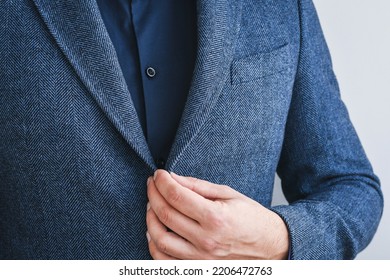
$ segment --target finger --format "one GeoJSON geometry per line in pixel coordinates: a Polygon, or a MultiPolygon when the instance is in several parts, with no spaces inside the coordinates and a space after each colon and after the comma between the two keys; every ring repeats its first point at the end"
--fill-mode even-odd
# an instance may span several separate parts
{"type": "Polygon", "coordinates": [[[204,213],[207,213],[207,210],[214,207],[213,202],[192,191],[191,190],[180,185],[177,181],[173,179],[169,173],[163,170],[156,170],[154,178],[154,183],[158,191],[167,202],[170,205],[186,216],[187,216],[199,222],[202,222],[204,218],[204,213]]]}
{"type": "Polygon", "coordinates": [[[208,199],[214,200],[221,199],[219,200],[229,199],[241,194],[227,186],[215,184],[207,181],[191,177],[187,177],[178,175],[172,172],[171,173],[171,177],[181,185],[204,197],[208,199]]]}
{"type": "MultiPolygon", "coordinates": [[[[156,215],[161,223],[168,227],[181,236],[182,236],[190,241],[194,241],[194,233],[199,231],[201,229],[199,223],[191,218],[186,216],[171,206],[167,202],[157,189],[153,181],[154,180],[148,180],[148,191],[149,204],[152,210],[153,209],[152,213],[156,215]]],[[[147,222],[149,217],[149,210],[147,213],[147,222]]]]}
{"type": "Polygon", "coordinates": [[[149,247],[152,256],[166,255],[172,257],[179,259],[193,259],[196,255],[196,249],[192,244],[175,233],[168,230],[159,220],[157,216],[151,208],[147,214],[147,222],[148,234],[150,238],[149,247]]]}
{"type": "Polygon", "coordinates": [[[153,240],[150,240],[148,245],[149,247],[149,251],[151,255],[154,260],[178,260],[178,259],[163,253],[164,252],[159,251],[153,240]]]}

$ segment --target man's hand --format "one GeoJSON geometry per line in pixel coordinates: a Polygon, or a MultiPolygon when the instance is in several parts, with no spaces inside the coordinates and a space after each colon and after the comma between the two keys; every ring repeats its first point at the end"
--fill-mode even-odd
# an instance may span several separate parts
{"type": "Polygon", "coordinates": [[[253,200],[226,186],[215,184],[195,178],[179,176],[159,169],[154,176],[148,179],[148,194],[149,202],[147,208],[147,235],[150,253],[154,259],[283,259],[287,257],[289,244],[287,228],[282,219],[275,213],[269,210],[253,200]]]}

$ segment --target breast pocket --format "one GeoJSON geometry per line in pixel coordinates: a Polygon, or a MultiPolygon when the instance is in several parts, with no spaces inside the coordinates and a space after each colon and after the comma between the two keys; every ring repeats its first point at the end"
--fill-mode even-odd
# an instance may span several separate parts
{"type": "Polygon", "coordinates": [[[239,59],[233,60],[231,67],[231,84],[234,85],[251,82],[266,77],[270,76],[287,71],[293,69],[293,53],[291,44],[286,44],[278,48],[268,52],[260,53],[239,59]]]}

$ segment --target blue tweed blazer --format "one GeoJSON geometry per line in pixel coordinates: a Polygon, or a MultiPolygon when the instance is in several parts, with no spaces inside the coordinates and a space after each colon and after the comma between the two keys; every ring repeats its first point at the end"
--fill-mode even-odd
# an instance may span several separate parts
{"type": "MultiPolygon", "coordinates": [[[[383,201],[378,179],[374,174],[341,100],[330,57],[313,4],[311,0],[198,0],[198,52],[190,91],[178,131],[166,166],[169,171],[228,185],[273,210],[283,218],[290,231],[291,259],[350,259],[367,246],[374,235],[382,213],[383,201]],[[276,171],[282,180],[283,190],[289,205],[271,207],[273,184],[276,171]]],[[[149,259],[146,233],[146,180],[156,168],[146,142],[113,46],[94,0],[1,0],[0,8],[0,259],[149,259]]]]}

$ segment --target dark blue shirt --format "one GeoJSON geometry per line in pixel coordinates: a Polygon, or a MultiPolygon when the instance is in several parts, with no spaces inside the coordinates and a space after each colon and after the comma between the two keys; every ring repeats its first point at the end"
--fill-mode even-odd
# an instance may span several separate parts
{"type": "Polygon", "coordinates": [[[195,61],[197,45],[196,14],[196,0],[97,0],[106,27],[117,53],[118,58],[143,130],[153,156],[159,168],[163,168],[167,158],[177,130],[190,86],[195,61]]]}

